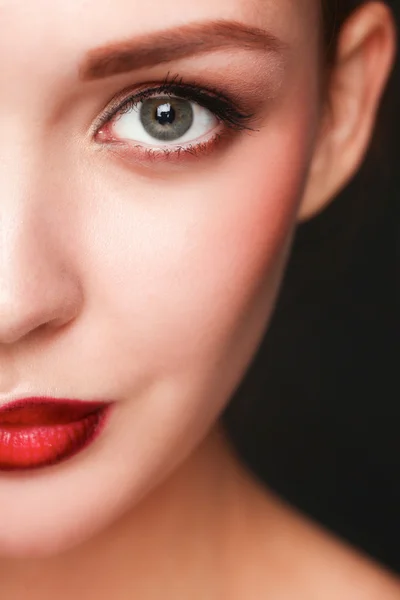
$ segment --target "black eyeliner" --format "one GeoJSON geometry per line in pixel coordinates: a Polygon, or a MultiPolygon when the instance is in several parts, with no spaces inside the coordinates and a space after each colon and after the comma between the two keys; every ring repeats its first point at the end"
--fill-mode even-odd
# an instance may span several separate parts
{"type": "Polygon", "coordinates": [[[245,113],[238,107],[235,101],[219,91],[203,85],[198,85],[194,83],[185,83],[182,77],[177,75],[170,78],[169,73],[164,81],[159,85],[147,88],[129,96],[121,101],[119,105],[111,107],[104,112],[97,127],[100,128],[112,118],[120,114],[125,114],[134,109],[136,105],[150,97],[161,95],[182,98],[196,103],[213,113],[218,119],[226,124],[230,128],[238,131],[245,130],[254,131],[250,124],[254,118],[253,114],[245,113]]]}

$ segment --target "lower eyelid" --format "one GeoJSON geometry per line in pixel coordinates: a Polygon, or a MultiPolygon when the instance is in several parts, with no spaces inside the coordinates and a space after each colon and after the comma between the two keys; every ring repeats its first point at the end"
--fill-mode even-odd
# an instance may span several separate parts
{"type": "Polygon", "coordinates": [[[153,148],[140,145],[123,142],[113,142],[105,144],[112,153],[119,159],[129,164],[142,163],[154,164],[167,163],[185,163],[197,159],[212,155],[224,142],[231,138],[232,132],[226,131],[222,131],[215,134],[206,141],[197,143],[184,145],[173,148],[165,148],[157,147],[153,148]]]}

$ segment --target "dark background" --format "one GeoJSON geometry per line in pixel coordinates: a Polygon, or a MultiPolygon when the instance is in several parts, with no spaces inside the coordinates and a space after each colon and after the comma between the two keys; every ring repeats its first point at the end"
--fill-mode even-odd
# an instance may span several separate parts
{"type": "MultiPolygon", "coordinates": [[[[400,66],[398,61],[383,103],[376,135],[369,155],[359,175],[326,211],[299,228],[287,274],[272,324],[249,373],[224,415],[226,427],[237,449],[248,466],[272,488],[306,513],[400,574],[400,410],[398,293],[400,212],[400,66]]],[[[399,24],[400,2],[392,2],[399,24]]]]}

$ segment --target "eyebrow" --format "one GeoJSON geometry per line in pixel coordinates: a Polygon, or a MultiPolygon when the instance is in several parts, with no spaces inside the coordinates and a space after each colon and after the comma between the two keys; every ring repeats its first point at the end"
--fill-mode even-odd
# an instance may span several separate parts
{"type": "Polygon", "coordinates": [[[193,55],[205,53],[225,48],[238,48],[268,52],[281,53],[287,44],[263,29],[247,26],[239,22],[221,20],[209,22],[190,24],[137,37],[131,40],[122,40],[89,50],[79,67],[79,78],[84,81],[97,80],[115,75],[180,59],[193,55]]]}

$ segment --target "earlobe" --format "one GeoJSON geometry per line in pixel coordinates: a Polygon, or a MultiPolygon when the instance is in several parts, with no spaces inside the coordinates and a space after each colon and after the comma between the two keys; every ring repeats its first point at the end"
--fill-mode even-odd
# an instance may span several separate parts
{"type": "Polygon", "coordinates": [[[380,101],[394,61],[396,45],[396,34],[394,22],[390,9],[382,2],[367,2],[350,17],[343,27],[339,38],[337,52],[328,85],[326,104],[321,121],[320,134],[315,147],[315,151],[305,192],[298,216],[300,221],[310,218],[323,209],[347,184],[356,172],[364,158],[371,138],[380,101]]]}

